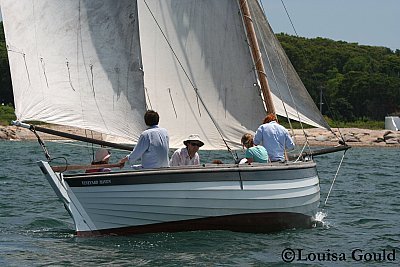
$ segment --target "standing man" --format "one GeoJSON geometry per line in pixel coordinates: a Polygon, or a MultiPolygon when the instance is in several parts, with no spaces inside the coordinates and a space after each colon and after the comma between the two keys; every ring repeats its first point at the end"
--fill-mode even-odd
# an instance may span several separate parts
{"type": "Polygon", "coordinates": [[[138,142],[131,153],[119,161],[122,167],[128,160],[132,164],[137,160],[141,159],[142,168],[154,168],[169,167],[169,160],[168,156],[169,148],[169,137],[166,129],[158,127],[159,117],[158,113],[152,110],[148,110],[144,116],[144,120],[146,124],[149,128],[147,130],[143,131],[139,138],[138,142]]]}
{"type": "Polygon", "coordinates": [[[264,120],[262,125],[257,129],[254,139],[254,144],[261,145],[265,147],[268,153],[269,157],[271,161],[285,161],[285,148],[289,150],[294,149],[295,145],[286,128],[278,124],[276,120],[276,116],[273,114],[268,114],[264,120]]]}

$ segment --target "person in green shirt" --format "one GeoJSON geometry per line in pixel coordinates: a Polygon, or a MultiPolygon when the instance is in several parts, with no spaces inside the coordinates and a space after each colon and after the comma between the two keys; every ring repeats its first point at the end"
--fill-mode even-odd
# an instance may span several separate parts
{"type": "Polygon", "coordinates": [[[243,148],[246,148],[245,157],[247,159],[247,163],[257,162],[261,163],[265,163],[269,162],[269,159],[267,150],[263,146],[259,145],[254,145],[253,139],[253,135],[249,133],[247,133],[242,136],[241,141],[243,148]]]}

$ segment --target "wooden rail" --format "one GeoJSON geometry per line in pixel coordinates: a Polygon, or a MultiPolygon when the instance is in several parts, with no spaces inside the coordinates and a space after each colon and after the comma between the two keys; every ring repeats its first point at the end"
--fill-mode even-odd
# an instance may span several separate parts
{"type": "Polygon", "coordinates": [[[115,168],[117,167],[122,168],[123,166],[123,164],[117,163],[115,164],[107,164],[89,165],[72,165],[56,166],[52,166],[53,171],[57,172],[61,172],[75,170],[85,170],[92,169],[111,168],[115,168]]]}

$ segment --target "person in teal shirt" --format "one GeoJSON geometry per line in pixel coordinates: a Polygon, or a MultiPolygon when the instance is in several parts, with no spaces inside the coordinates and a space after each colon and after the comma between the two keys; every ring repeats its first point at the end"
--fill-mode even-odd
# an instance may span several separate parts
{"type": "Polygon", "coordinates": [[[267,150],[262,146],[258,145],[254,145],[253,139],[253,135],[249,133],[245,133],[242,137],[241,141],[243,148],[246,148],[245,157],[247,159],[247,163],[257,162],[261,163],[265,163],[269,162],[269,159],[267,150]]]}

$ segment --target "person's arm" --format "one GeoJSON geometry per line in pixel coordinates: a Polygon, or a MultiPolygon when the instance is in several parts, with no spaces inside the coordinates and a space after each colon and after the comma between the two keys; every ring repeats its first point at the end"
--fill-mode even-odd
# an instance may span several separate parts
{"type": "Polygon", "coordinates": [[[247,158],[247,163],[250,164],[253,162],[254,162],[254,157],[251,152],[250,149],[247,149],[245,155],[246,160],[247,158]]]}
{"type": "Polygon", "coordinates": [[[287,150],[291,150],[294,149],[295,145],[295,144],[288,131],[286,131],[285,139],[285,143],[287,150]]]}
{"type": "Polygon", "coordinates": [[[262,131],[262,124],[257,130],[255,134],[254,139],[253,141],[255,145],[262,145],[262,138],[263,140],[262,131]]]}
{"type": "Polygon", "coordinates": [[[179,166],[180,164],[180,159],[179,150],[176,150],[171,157],[170,161],[169,165],[170,163],[170,166],[179,166]]]}
{"type": "Polygon", "coordinates": [[[148,149],[149,145],[149,140],[147,136],[141,135],[139,138],[137,145],[135,147],[131,153],[122,159],[121,159],[119,163],[122,165],[123,165],[128,161],[132,164],[137,160],[141,158],[144,152],[148,149]]]}

